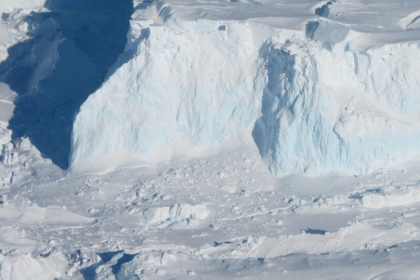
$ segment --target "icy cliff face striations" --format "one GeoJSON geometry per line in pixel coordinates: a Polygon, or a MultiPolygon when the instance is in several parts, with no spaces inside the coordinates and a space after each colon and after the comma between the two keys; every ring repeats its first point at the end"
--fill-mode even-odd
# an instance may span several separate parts
{"type": "Polygon", "coordinates": [[[305,43],[289,45],[269,44],[262,48],[261,54],[264,58],[268,82],[264,90],[262,108],[263,115],[257,122],[254,132],[254,137],[266,162],[273,173],[280,175],[303,171],[309,174],[317,174],[327,171],[350,170],[356,173],[368,173],[385,166],[389,166],[406,162],[420,151],[417,144],[420,138],[418,85],[420,81],[416,74],[420,70],[417,64],[411,62],[411,57],[418,55],[418,47],[395,46],[365,53],[354,51],[339,53],[305,43]]]}
{"type": "Polygon", "coordinates": [[[320,81],[316,61],[305,46],[301,46],[294,44],[287,46],[283,46],[270,42],[261,48],[261,54],[265,61],[265,65],[268,81],[262,99],[262,116],[256,124],[253,134],[262,155],[272,172],[281,175],[304,170],[311,166],[330,166],[337,152],[338,140],[332,129],[335,123],[338,108],[334,105],[333,92],[320,81]]]}
{"type": "Polygon", "coordinates": [[[69,165],[74,169],[92,169],[131,164],[132,160],[148,162],[170,158],[174,152],[189,154],[223,144],[242,135],[252,135],[269,169],[278,176],[299,172],[315,175],[324,172],[349,170],[358,174],[371,172],[379,168],[407,162],[420,152],[420,123],[419,64],[412,58],[420,56],[419,45],[407,43],[388,44],[383,40],[373,48],[374,42],[364,39],[364,34],[354,32],[344,25],[325,19],[301,23],[303,31],[292,31],[251,21],[214,20],[203,11],[191,13],[201,20],[181,19],[175,9],[161,1],[156,4],[144,5],[133,16],[126,50],[109,74],[107,82],[83,104],[75,119],[72,137],[72,152],[69,165]]]}
{"type": "Polygon", "coordinates": [[[171,28],[151,26],[141,31],[131,49],[125,55],[132,53],[133,57],[119,68],[109,79],[82,107],[75,120],[75,128],[73,132],[73,150],[71,160],[72,167],[82,163],[96,165],[98,158],[120,161],[119,155],[141,158],[147,160],[166,159],[175,148],[178,152],[185,147],[205,148],[209,146],[222,144],[246,130],[250,130],[260,111],[260,100],[264,78],[259,74],[257,65],[258,49],[253,47],[251,31],[244,25],[234,24],[225,30],[216,30],[206,33],[191,31],[177,35],[171,28]],[[160,152],[161,148],[166,150],[164,156],[160,152]],[[229,32],[231,27],[236,32],[229,32]]]}

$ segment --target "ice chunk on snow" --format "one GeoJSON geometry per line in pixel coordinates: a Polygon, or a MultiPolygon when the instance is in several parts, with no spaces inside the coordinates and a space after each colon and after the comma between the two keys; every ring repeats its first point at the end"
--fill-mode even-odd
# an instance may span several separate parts
{"type": "Polygon", "coordinates": [[[170,226],[175,225],[180,223],[182,228],[184,223],[186,227],[187,226],[192,226],[194,220],[198,219],[199,220],[205,219],[209,214],[209,213],[205,205],[176,204],[171,206],[160,207],[146,208],[142,213],[144,219],[147,223],[154,224],[162,224],[162,223],[166,226],[170,226]]]}

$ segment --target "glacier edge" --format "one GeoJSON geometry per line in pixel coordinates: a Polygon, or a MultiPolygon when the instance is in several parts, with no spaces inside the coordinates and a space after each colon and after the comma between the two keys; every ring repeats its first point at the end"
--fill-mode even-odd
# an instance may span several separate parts
{"type": "Polygon", "coordinates": [[[417,142],[420,138],[419,109],[420,98],[418,92],[420,79],[415,75],[420,69],[410,58],[420,54],[418,45],[414,43],[395,44],[365,51],[352,49],[352,43],[359,34],[337,25],[319,24],[320,28],[335,28],[346,33],[346,37],[323,38],[325,31],[313,32],[318,38],[307,38],[304,32],[270,28],[261,24],[245,21],[237,22],[215,21],[195,26],[191,23],[183,24],[170,18],[164,23],[142,18],[133,20],[126,50],[106,83],[83,104],[75,118],[70,163],[72,170],[99,169],[141,162],[152,163],[161,160],[167,161],[175,151],[183,150],[184,155],[218,146],[246,134],[250,137],[251,131],[264,160],[273,174],[280,176],[298,172],[314,175],[332,171],[350,171],[356,174],[369,173],[377,169],[407,162],[420,152],[417,142]]]}

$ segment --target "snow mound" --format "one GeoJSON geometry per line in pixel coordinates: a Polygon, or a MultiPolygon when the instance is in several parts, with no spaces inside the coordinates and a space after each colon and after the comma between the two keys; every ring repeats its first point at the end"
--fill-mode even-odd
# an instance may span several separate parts
{"type": "Polygon", "coordinates": [[[420,201],[420,189],[416,188],[403,188],[401,189],[397,189],[390,191],[388,191],[381,189],[373,191],[368,191],[361,195],[360,200],[361,205],[368,208],[373,208],[378,209],[388,207],[392,207],[409,205],[420,201]]]}
{"type": "Polygon", "coordinates": [[[23,254],[18,252],[14,252],[6,256],[0,254],[0,278],[4,280],[21,279],[40,279],[38,280],[59,279],[64,275],[64,269],[67,265],[67,261],[62,253],[54,253],[48,256],[35,258],[30,255],[32,254],[23,254]]]}

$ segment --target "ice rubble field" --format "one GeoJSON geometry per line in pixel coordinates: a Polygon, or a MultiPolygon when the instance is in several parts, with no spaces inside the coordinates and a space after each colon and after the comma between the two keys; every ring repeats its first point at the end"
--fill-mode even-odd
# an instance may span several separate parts
{"type": "Polygon", "coordinates": [[[404,0],[375,1],[251,0],[227,1],[140,1],[0,0],[0,184],[0,279],[376,279],[420,279],[420,161],[420,75],[420,2],[404,0]]]}

